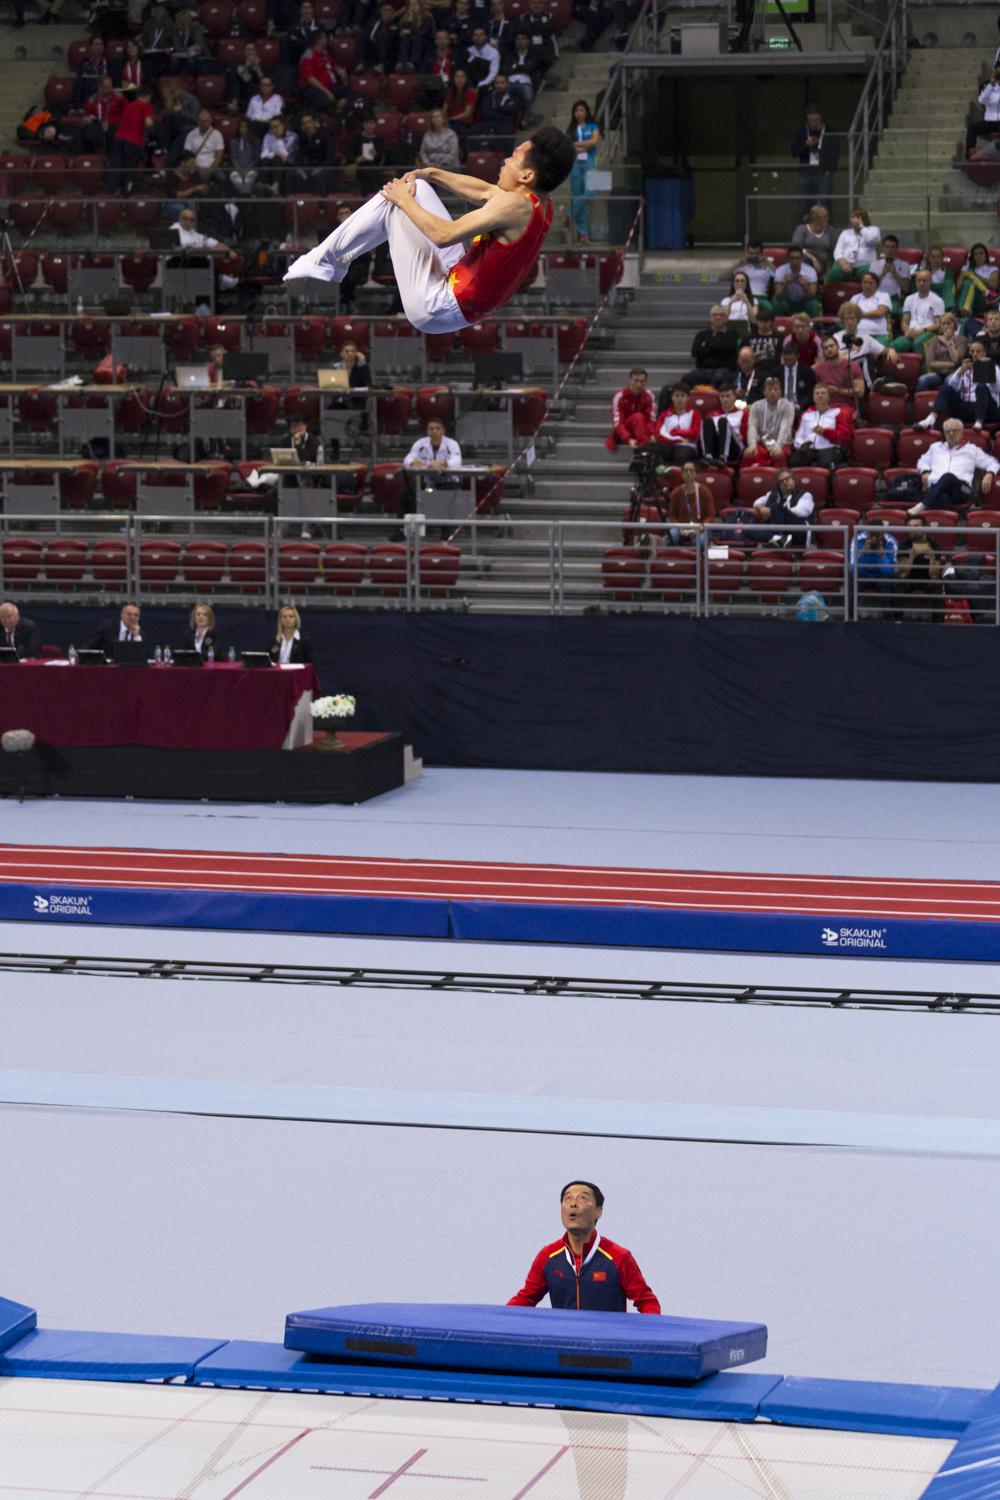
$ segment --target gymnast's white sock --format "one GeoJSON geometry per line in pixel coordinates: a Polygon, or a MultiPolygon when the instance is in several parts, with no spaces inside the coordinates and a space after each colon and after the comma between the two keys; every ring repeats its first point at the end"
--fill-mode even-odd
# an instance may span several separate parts
{"type": "Polygon", "coordinates": [[[387,240],[387,222],[393,206],[380,194],[376,194],[357,209],[322,242],[292,263],[284,277],[284,281],[306,277],[339,283],[345,276],[352,259],[375,248],[387,240]]]}

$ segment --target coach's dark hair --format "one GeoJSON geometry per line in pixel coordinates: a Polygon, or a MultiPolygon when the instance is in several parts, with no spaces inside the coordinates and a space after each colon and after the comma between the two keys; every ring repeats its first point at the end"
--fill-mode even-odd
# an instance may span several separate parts
{"type": "Polygon", "coordinates": [[[580,1185],[588,1187],[593,1193],[596,1205],[599,1209],[603,1208],[604,1200],[604,1195],[596,1184],[587,1181],[583,1179],[576,1178],[571,1180],[565,1185],[560,1194],[560,1202],[561,1204],[570,1187],[574,1185],[580,1185]]]}
{"type": "Polygon", "coordinates": [[[536,187],[543,193],[550,194],[563,182],[570,173],[575,160],[576,148],[566,135],[555,126],[547,125],[536,130],[530,138],[530,148],[525,157],[525,165],[534,170],[536,187]]]}

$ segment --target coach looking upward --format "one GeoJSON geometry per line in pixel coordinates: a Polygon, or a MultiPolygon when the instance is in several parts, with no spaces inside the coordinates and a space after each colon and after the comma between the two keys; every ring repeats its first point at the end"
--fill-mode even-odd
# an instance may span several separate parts
{"type": "Polygon", "coordinates": [[[536,1306],[548,1292],[552,1308],[592,1311],[626,1312],[626,1301],[631,1299],[640,1313],[659,1314],[662,1308],[644,1279],[630,1251],[597,1234],[596,1225],[603,1212],[604,1195],[594,1183],[574,1181],[566,1185],[561,1194],[561,1214],[565,1237],[544,1247],[534,1259],[523,1288],[507,1304],[513,1306],[536,1306]]]}

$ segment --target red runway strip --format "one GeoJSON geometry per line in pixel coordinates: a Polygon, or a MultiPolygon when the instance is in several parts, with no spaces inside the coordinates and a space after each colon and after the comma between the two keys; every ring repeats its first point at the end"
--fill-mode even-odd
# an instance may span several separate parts
{"type": "Polygon", "coordinates": [[[1000,919],[1000,884],[992,882],[903,880],[501,864],[466,862],[234,854],[222,852],[68,848],[0,845],[0,881],[44,885],[350,895],[653,908],[880,917],[1000,919]]]}

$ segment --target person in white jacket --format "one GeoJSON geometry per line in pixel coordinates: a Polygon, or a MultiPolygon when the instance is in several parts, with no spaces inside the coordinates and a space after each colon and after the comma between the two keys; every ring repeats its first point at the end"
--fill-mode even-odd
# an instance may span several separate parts
{"type": "Polygon", "coordinates": [[[978,97],[978,102],[983,110],[983,119],[967,125],[966,142],[966,155],[970,155],[975,148],[979,137],[1000,132],[1000,70],[995,63],[989,80],[983,86],[978,97]]]}
{"type": "Polygon", "coordinates": [[[827,283],[848,279],[859,279],[870,262],[876,259],[881,236],[879,227],[871,224],[867,211],[860,208],[853,208],[849,216],[849,228],[841,232],[834,250],[834,260],[826,275],[827,283]]]}

